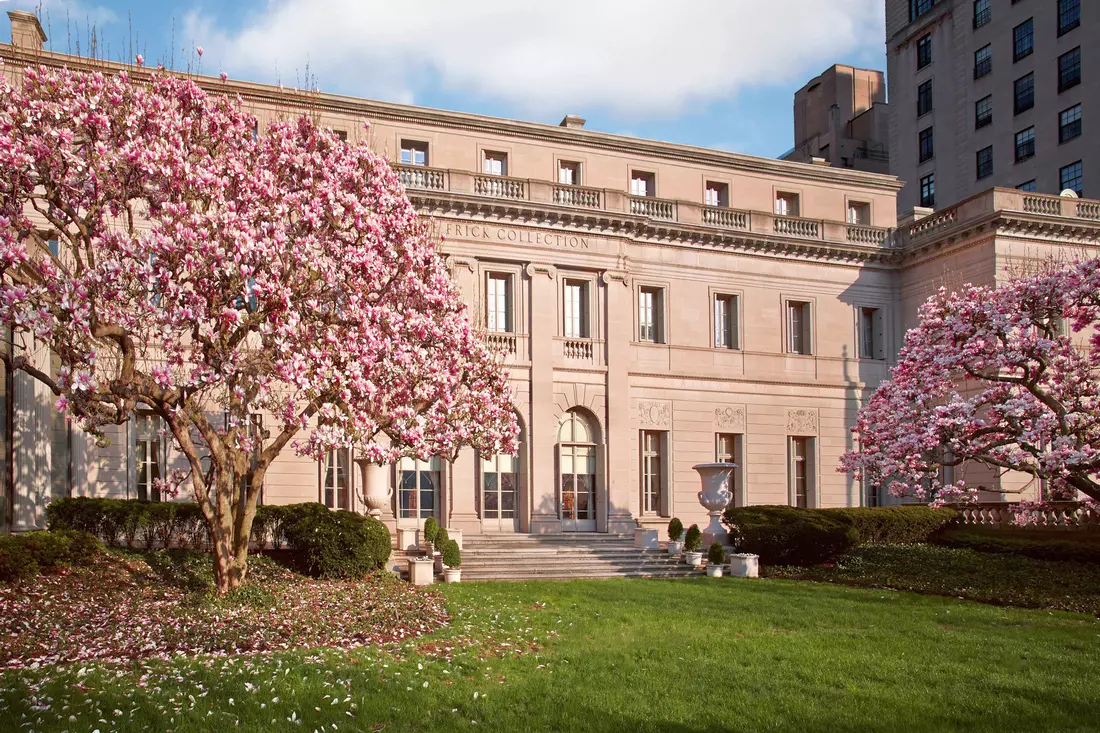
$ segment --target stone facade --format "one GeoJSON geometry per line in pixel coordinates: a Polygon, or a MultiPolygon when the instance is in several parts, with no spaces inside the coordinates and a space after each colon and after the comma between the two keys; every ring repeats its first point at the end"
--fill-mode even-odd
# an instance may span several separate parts
{"type": "MultiPolygon", "coordinates": [[[[392,160],[417,207],[435,222],[449,269],[511,376],[524,437],[516,458],[490,458],[465,450],[453,461],[406,461],[387,469],[394,497],[383,517],[395,528],[417,528],[429,514],[466,535],[502,532],[625,531],[637,526],[660,526],[676,515],[687,524],[706,521],[693,464],[733,459],[736,503],[848,506],[879,502],[834,466],[852,444],[850,428],[862,399],[885,377],[921,299],[955,277],[994,282],[1006,262],[1095,241],[1097,204],[993,190],[928,219],[897,226],[895,211],[900,183],[891,176],[747,156],[589,131],[570,115],[558,127],[322,94],[303,94],[266,85],[201,78],[208,90],[238,95],[262,120],[306,110],[355,143],[367,143],[392,160]]],[[[149,425],[138,421],[119,427],[102,448],[61,424],[50,441],[51,409],[45,392],[18,374],[7,379],[5,411],[19,417],[5,437],[6,526],[20,530],[43,524],[43,506],[53,494],[141,497],[150,471],[164,472],[183,463],[149,425]],[[66,467],[47,485],[52,464],[66,467]]],[[[320,464],[285,454],[269,470],[262,498],[267,503],[313,502],[366,511],[351,446],[320,464]]],[[[18,12],[13,16],[13,45],[0,45],[6,75],[29,63],[82,64],[82,59],[43,52],[18,12]]]]}

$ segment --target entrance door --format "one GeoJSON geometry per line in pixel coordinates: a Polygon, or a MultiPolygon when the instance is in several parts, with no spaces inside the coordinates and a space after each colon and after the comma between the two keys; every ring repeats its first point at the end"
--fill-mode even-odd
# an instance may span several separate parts
{"type": "Polygon", "coordinates": [[[507,455],[498,455],[481,459],[481,490],[482,527],[488,531],[517,531],[517,491],[519,483],[518,458],[507,455]]]}
{"type": "Polygon", "coordinates": [[[441,482],[441,461],[437,455],[426,461],[408,457],[400,458],[397,467],[399,483],[396,500],[397,508],[397,523],[399,528],[421,528],[425,519],[437,516],[437,507],[441,482]]]}
{"type": "Polygon", "coordinates": [[[560,508],[563,531],[596,531],[597,448],[592,427],[584,416],[576,411],[570,411],[564,418],[559,428],[558,461],[560,508]]]}

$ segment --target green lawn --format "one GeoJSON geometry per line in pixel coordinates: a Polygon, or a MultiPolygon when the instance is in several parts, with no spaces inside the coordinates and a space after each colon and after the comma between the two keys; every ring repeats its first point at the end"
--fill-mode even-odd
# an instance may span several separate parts
{"type": "Polygon", "coordinates": [[[325,730],[447,731],[451,730],[672,731],[1096,731],[1100,715],[1100,623],[1087,615],[1007,608],[900,592],[781,580],[699,579],[674,581],[640,580],[513,584],[463,584],[443,587],[454,618],[450,627],[394,649],[145,662],[124,669],[88,664],[49,670],[7,672],[1,679],[0,728],[14,730],[230,731],[325,730]]]}

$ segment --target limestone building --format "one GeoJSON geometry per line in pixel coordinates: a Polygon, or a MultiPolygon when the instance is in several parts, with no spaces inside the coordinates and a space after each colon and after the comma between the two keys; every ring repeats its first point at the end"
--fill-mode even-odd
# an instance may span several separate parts
{"type": "MultiPolygon", "coordinates": [[[[387,469],[393,497],[386,519],[394,527],[417,527],[429,516],[467,533],[605,532],[664,525],[672,515],[688,523],[704,521],[694,463],[734,460],[736,503],[828,506],[874,504],[882,500],[834,469],[841,454],[852,446],[851,426],[861,401],[887,374],[906,327],[913,324],[917,305],[939,284],[959,277],[993,282],[1011,259],[1094,241],[1100,226],[1100,204],[995,189],[930,217],[897,227],[897,178],[834,166],[780,161],[591,131],[575,115],[547,125],[323,94],[301,94],[269,85],[199,78],[207,90],[239,95],[263,122],[278,114],[308,112],[354,143],[367,143],[391,159],[416,206],[436,223],[446,260],[476,319],[510,373],[523,432],[519,456],[485,457],[466,449],[454,462],[405,460],[387,469]]],[[[154,499],[151,479],[182,463],[149,415],[141,414],[98,448],[58,418],[45,391],[23,374],[6,374],[2,393],[4,524],[15,531],[41,525],[49,498],[69,494],[154,499]]],[[[317,500],[331,507],[365,511],[353,445],[319,463],[284,454],[269,471],[261,499],[269,504],[317,500]]],[[[85,60],[41,50],[43,36],[34,15],[12,12],[13,44],[0,46],[4,74],[15,76],[28,64],[85,64],[85,60]]],[[[51,355],[33,344],[13,345],[27,349],[47,368],[51,355]]]]}

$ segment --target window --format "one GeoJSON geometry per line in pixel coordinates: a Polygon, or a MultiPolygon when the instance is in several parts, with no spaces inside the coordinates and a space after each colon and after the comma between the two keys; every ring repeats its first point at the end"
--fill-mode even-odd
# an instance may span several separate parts
{"type": "Polygon", "coordinates": [[[1033,192],[1037,191],[1036,179],[1032,179],[1028,181],[1020,184],[1016,186],[1016,189],[1021,191],[1028,192],[1033,192]]]}
{"type": "Polygon", "coordinates": [[[920,179],[920,207],[934,208],[935,204],[935,181],[934,174],[928,174],[920,179]]]}
{"type": "Polygon", "coordinates": [[[731,472],[729,488],[733,497],[730,505],[741,506],[744,502],[744,497],[741,490],[743,483],[741,476],[742,466],[742,453],[743,443],[741,434],[725,433],[718,433],[715,437],[715,461],[721,463],[735,463],[739,467],[731,472]]]}
{"type": "Polygon", "coordinates": [[[728,184],[718,182],[708,181],[706,183],[704,201],[707,206],[714,206],[729,207],[729,189],[728,184]]]}
{"type": "Polygon", "coordinates": [[[792,436],[788,438],[789,480],[789,499],[791,505],[801,508],[811,507],[816,503],[813,498],[813,438],[792,436]]]}
{"type": "Polygon", "coordinates": [[[847,223],[857,225],[870,225],[870,204],[863,202],[849,201],[847,212],[847,223]]]}
{"type": "Polygon", "coordinates": [[[594,530],[596,513],[595,494],[597,484],[599,453],[596,445],[598,438],[595,426],[575,407],[564,415],[558,431],[558,460],[559,486],[563,529],[594,530]]]}
{"type": "Polygon", "coordinates": [[[976,176],[978,181],[993,174],[993,156],[992,145],[977,151],[976,158],[976,176]]]}
{"type": "Polygon", "coordinates": [[[714,297],[714,347],[719,348],[735,349],[739,348],[738,339],[738,307],[739,303],[737,295],[725,295],[719,294],[714,297]]]}
{"type": "Polygon", "coordinates": [[[991,45],[988,44],[975,52],[974,69],[974,78],[978,79],[990,73],[992,69],[991,64],[991,45]]]}
{"type": "Polygon", "coordinates": [[[1014,82],[1014,114],[1019,114],[1034,107],[1034,73],[1029,73],[1014,82]]]}
{"type": "Polygon", "coordinates": [[[919,132],[919,163],[923,163],[934,158],[933,128],[929,127],[919,132]]]}
{"type": "Polygon", "coordinates": [[[1058,0],[1058,37],[1076,28],[1080,25],[1080,0],[1058,0]]]}
{"type": "Polygon", "coordinates": [[[780,192],[776,194],[775,209],[776,215],[785,216],[799,216],[799,195],[792,193],[786,193],[780,192]]]}
{"type": "Polygon", "coordinates": [[[787,329],[787,354],[811,355],[812,351],[811,310],[811,303],[803,301],[788,301],[786,305],[787,329]]]}
{"type": "Polygon", "coordinates": [[[484,154],[483,165],[483,173],[489,175],[508,176],[507,153],[493,152],[486,151],[484,154]]]}
{"type": "Polygon", "coordinates": [[[918,18],[933,9],[938,0],[909,0],[910,18],[910,22],[918,18]]]}
{"type": "Polygon", "coordinates": [[[559,161],[558,182],[565,185],[581,185],[581,165],[577,162],[559,161]]]}
{"type": "Polygon", "coordinates": [[[588,284],[585,280],[564,280],[563,289],[563,335],[567,338],[589,338],[588,313],[588,284]]]}
{"type": "Polygon", "coordinates": [[[322,460],[321,468],[322,490],[322,503],[330,509],[350,510],[351,482],[351,448],[337,448],[326,451],[322,460]]]}
{"type": "Polygon", "coordinates": [[[1083,176],[1082,160],[1060,168],[1059,174],[1060,184],[1060,190],[1070,189],[1076,192],[1078,196],[1083,196],[1083,188],[1082,184],[1083,176]]]}
{"type": "Polygon", "coordinates": [[[1059,142],[1063,143],[1078,137],[1082,134],[1081,111],[1081,105],[1077,104],[1059,113],[1059,142]]]}
{"type": "Polygon", "coordinates": [[[643,514],[662,514],[662,504],[664,493],[664,466],[666,462],[664,458],[665,431],[641,431],[640,437],[642,470],[641,469],[643,514]]]}
{"type": "Polygon", "coordinates": [[[1013,30],[1013,60],[1016,62],[1032,54],[1034,45],[1034,32],[1033,19],[1029,19],[1017,26],[1013,30]]]}
{"type": "Polygon", "coordinates": [[[886,358],[884,334],[884,312],[882,308],[862,307],[859,311],[859,358],[864,359],[884,360],[886,358]]]}
{"type": "Polygon", "coordinates": [[[931,64],[932,60],[931,38],[931,34],[926,34],[917,41],[917,70],[922,69],[931,64]]]}
{"type": "Polygon", "coordinates": [[[917,116],[919,117],[931,111],[933,107],[932,88],[932,80],[930,79],[918,85],[917,96],[917,116]]]}
{"type": "Polygon", "coordinates": [[[654,174],[646,172],[636,171],[632,171],[631,176],[631,194],[635,196],[655,196],[655,179],[654,174]]]}
{"type": "Polygon", "coordinates": [[[435,515],[437,491],[441,485],[441,461],[438,456],[434,456],[427,461],[405,456],[399,460],[397,467],[399,473],[398,512],[399,518],[424,519],[435,515]]]}
{"type": "Polygon", "coordinates": [[[1081,79],[1081,71],[1080,46],[1060,56],[1058,60],[1058,92],[1060,93],[1080,83],[1081,79]]]}
{"type": "Polygon", "coordinates": [[[406,140],[402,139],[401,144],[400,162],[405,165],[420,166],[424,166],[428,165],[428,144],[425,142],[406,140]]]}
{"type": "Polygon", "coordinates": [[[1015,161],[1018,163],[1033,157],[1035,153],[1035,141],[1034,126],[1015,133],[1015,161]]]}
{"type": "Polygon", "coordinates": [[[979,129],[992,123],[992,95],[989,95],[975,102],[975,129],[979,129]]]}
{"type": "Polygon", "coordinates": [[[990,0],[975,0],[973,4],[974,15],[973,18],[973,28],[976,29],[990,22],[991,17],[990,0]]]}
{"type": "Polygon", "coordinates": [[[505,454],[481,458],[482,492],[482,519],[510,519],[515,517],[515,499],[518,482],[518,458],[505,454]]]}
{"type": "Polygon", "coordinates": [[[56,258],[60,258],[61,254],[60,242],[58,238],[52,238],[47,241],[47,245],[48,249],[52,255],[56,258]]]}
{"type": "Polygon", "coordinates": [[[512,291],[511,278],[508,274],[488,273],[486,284],[486,327],[489,332],[510,332],[514,330],[511,315],[512,291]]]}
{"type": "Polygon", "coordinates": [[[661,288],[651,287],[640,287],[638,296],[639,306],[639,341],[655,343],[663,343],[664,339],[663,328],[663,292],[661,288]]]}
{"type": "Polygon", "coordinates": [[[137,499],[141,501],[161,501],[160,484],[164,474],[165,445],[164,436],[164,424],[160,417],[150,412],[140,411],[135,414],[134,434],[135,444],[135,483],[137,499]]]}

